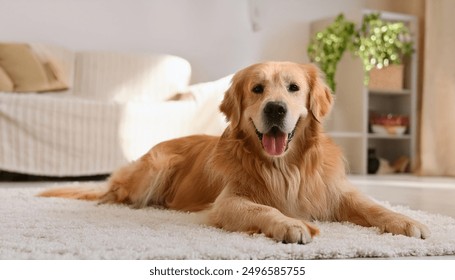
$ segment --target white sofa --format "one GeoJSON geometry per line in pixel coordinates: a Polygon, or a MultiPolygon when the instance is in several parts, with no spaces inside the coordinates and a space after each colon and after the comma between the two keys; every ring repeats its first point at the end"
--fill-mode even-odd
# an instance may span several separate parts
{"type": "Polygon", "coordinates": [[[182,58],[169,55],[160,55],[102,52],[76,52],[60,47],[34,44],[30,47],[53,58],[59,65],[65,76],[68,89],[56,92],[0,92],[0,170],[31,175],[64,177],[73,176],[89,176],[109,173],[127,162],[137,158],[161,141],[190,134],[220,134],[225,126],[224,117],[218,112],[218,105],[230,83],[230,76],[211,82],[194,85],[189,85],[191,70],[189,62],[182,58]],[[181,101],[167,101],[169,97],[179,92],[191,93],[196,99],[181,101]]]}

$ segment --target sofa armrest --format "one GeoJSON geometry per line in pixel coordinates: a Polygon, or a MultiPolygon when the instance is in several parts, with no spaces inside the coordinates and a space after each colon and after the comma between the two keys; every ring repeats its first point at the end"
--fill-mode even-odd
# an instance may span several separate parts
{"type": "Polygon", "coordinates": [[[107,100],[119,102],[124,102],[135,101],[139,102],[160,101],[164,100],[173,93],[182,89],[188,86],[191,74],[191,68],[189,62],[182,58],[170,55],[155,55],[123,53],[103,52],[78,52],[76,55],[76,62],[74,92],[75,96],[100,100],[107,100]]]}
{"type": "Polygon", "coordinates": [[[197,107],[197,112],[196,119],[192,122],[191,133],[198,134],[221,135],[227,125],[225,117],[220,111],[219,107],[224,97],[225,93],[230,86],[233,75],[229,75],[227,76],[215,81],[191,85],[187,89],[182,92],[185,94],[189,94],[193,97],[197,107]]]}

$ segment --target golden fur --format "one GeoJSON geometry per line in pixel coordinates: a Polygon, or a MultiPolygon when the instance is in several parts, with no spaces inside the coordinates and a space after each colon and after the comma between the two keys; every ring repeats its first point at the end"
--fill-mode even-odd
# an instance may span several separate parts
{"type": "Polygon", "coordinates": [[[320,232],[310,221],[347,221],[364,226],[375,226],[386,232],[426,239],[430,233],[426,226],[404,215],[393,212],[374,202],[362,194],[347,181],[341,150],[323,133],[321,122],[331,109],[332,95],[320,77],[318,69],[312,65],[303,65],[287,62],[268,62],[250,66],[236,73],[220,107],[221,111],[226,115],[229,125],[220,137],[197,135],[172,140],[160,143],[139,159],[114,172],[108,180],[104,188],[93,189],[77,188],[50,189],[39,195],[95,200],[105,203],[123,203],[138,207],[155,205],[177,210],[198,211],[204,216],[208,224],[230,231],[259,232],[278,241],[305,244],[320,232]],[[268,103],[277,104],[285,109],[269,118],[268,114],[277,108],[266,109],[268,103]]]}

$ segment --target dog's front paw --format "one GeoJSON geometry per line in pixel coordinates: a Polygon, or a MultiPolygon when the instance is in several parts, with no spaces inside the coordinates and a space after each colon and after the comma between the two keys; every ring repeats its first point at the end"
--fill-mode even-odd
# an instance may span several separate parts
{"type": "Polygon", "coordinates": [[[430,231],[428,227],[412,219],[401,215],[396,216],[398,217],[394,217],[388,220],[388,222],[384,224],[381,228],[382,231],[394,234],[398,234],[422,239],[426,239],[430,237],[430,231]]]}
{"type": "Polygon", "coordinates": [[[269,230],[265,232],[267,236],[275,240],[285,243],[291,243],[306,244],[312,241],[313,236],[317,235],[319,233],[319,229],[315,226],[309,223],[299,220],[290,218],[283,221],[276,223],[269,228],[269,230]]]}

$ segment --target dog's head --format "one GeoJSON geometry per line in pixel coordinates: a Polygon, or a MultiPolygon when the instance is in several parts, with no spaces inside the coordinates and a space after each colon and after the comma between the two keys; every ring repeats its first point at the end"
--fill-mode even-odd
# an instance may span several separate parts
{"type": "Polygon", "coordinates": [[[233,78],[231,86],[226,92],[224,99],[220,106],[221,111],[226,115],[231,131],[240,131],[249,136],[256,137],[265,155],[271,157],[283,156],[290,147],[291,141],[296,133],[299,126],[313,122],[320,122],[325,115],[331,110],[332,96],[330,91],[321,78],[318,68],[311,64],[305,65],[288,62],[267,62],[250,66],[236,73],[233,78]]]}

